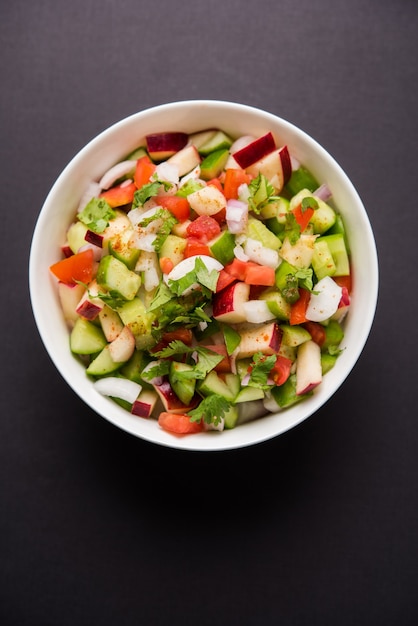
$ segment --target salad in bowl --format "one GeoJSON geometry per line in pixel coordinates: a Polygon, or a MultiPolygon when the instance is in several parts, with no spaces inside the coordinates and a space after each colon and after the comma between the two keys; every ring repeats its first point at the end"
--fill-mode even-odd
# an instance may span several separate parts
{"type": "MultiPolygon", "coordinates": [[[[336,164],[327,177],[298,145],[306,139],[299,130],[296,138],[282,130],[274,117],[244,106],[241,113],[257,117],[257,123],[234,125],[210,109],[243,106],[217,102],[198,103],[193,127],[179,119],[170,124],[167,116],[150,124],[137,122],[138,141],[79,182],[76,201],[55,242],[55,255],[42,270],[48,272],[65,339],[64,349],[88,385],[89,403],[95,408],[106,402],[106,415],[120,416],[126,430],[169,445],[202,449],[237,447],[230,434],[239,431],[255,434],[258,441],[276,434],[281,417],[293,413],[296,423],[315,410],[316,400],[330,393],[327,383],[352,348],[346,336],[355,313],[358,277],[351,216],[340,194],[341,181],[334,181],[336,164]],[[154,430],[152,436],[136,431],[138,423],[154,430]]],[[[166,108],[181,111],[182,102],[156,108],[162,112],[166,108]]],[[[359,355],[358,340],[353,354],[359,355]]],[[[281,428],[288,428],[285,416],[281,428]]],[[[137,127],[131,119],[130,130],[137,127]]]]}

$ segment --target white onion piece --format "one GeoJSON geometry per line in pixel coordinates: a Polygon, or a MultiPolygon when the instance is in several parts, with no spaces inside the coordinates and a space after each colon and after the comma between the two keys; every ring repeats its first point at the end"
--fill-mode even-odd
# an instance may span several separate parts
{"type": "Polygon", "coordinates": [[[103,248],[91,243],[86,243],[85,245],[81,246],[78,250],[78,252],[82,252],[89,249],[93,251],[93,257],[94,261],[100,261],[100,260],[104,254],[105,250],[103,248]]]}
{"type": "MultiPolygon", "coordinates": [[[[163,362],[160,360],[155,360],[150,362],[143,368],[142,373],[146,373],[155,367],[160,365],[163,362]]],[[[163,380],[163,376],[155,376],[155,377],[149,380],[147,378],[147,382],[148,382],[152,385],[154,385],[158,386],[162,384],[163,380]]]]}
{"type": "Polygon", "coordinates": [[[275,319],[275,315],[271,312],[266,301],[262,300],[251,300],[242,303],[243,310],[246,318],[247,322],[252,323],[260,323],[269,321],[275,319]]]}
{"type": "Polygon", "coordinates": [[[179,183],[179,170],[178,165],[166,162],[161,162],[156,167],[156,171],[154,175],[157,180],[167,182],[176,185],[179,183]]]}
{"type": "Polygon", "coordinates": [[[256,137],[251,135],[242,135],[234,141],[230,148],[230,152],[232,155],[236,152],[242,149],[247,146],[251,143],[256,139],[256,137]]]}
{"type": "Polygon", "coordinates": [[[160,281],[160,274],[157,269],[155,267],[148,269],[148,271],[144,273],[144,287],[147,292],[154,290],[159,285],[160,281]]]}
{"type": "MultiPolygon", "coordinates": [[[[187,174],[182,177],[181,178],[179,182],[179,187],[183,186],[186,183],[190,180],[199,180],[200,175],[201,171],[200,165],[198,165],[192,170],[187,174]]],[[[205,184],[203,180],[202,179],[202,184],[205,184]]]]}
{"type": "Polygon", "coordinates": [[[142,389],[142,386],[134,381],[122,378],[109,376],[99,379],[93,383],[94,388],[101,394],[106,396],[115,397],[126,401],[132,404],[137,398],[142,389]]]}
{"type": "Polygon", "coordinates": [[[242,261],[245,262],[249,260],[249,258],[247,254],[245,254],[244,250],[241,245],[237,244],[234,248],[234,255],[237,259],[242,261]]]}
{"type": "Polygon", "coordinates": [[[91,181],[88,185],[83,194],[81,198],[77,209],[77,213],[81,212],[92,198],[97,198],[101,192],[101,188],[98,182],[91,181]]]}
{"type": "Polygon", "coordinates": [[[326,202],[331,198],[332,194],[332,193],[329,187],[326,183],[324,183],[313,193],[314,197],[318,198],[323,201],[326,202]]]}
{"type": "Polygon", "coordinates": [[[128,174],[132,172],[136,165],[136,160],[127,160],[118,163],[109,169],[102,177],[99,182],[99,186],[103,189],[108,189],[119,179],[128,174]]]}
{"type": "Polygon", "coordinates": [[[154,243],[157,237],[156,233],[150,233],[148,234],[143,234],[135,236],[135,247],[142,251],[151,252],[155,251],[154,247],[154,243]]]}
{"type": "Polygon", "coordinates": [[[270,248],[263,246],[261,242],[252,238],[248,238],[245,242],[243,247],[245,253],[251,261],[275,269],[278,267],[280,260],[278,252],[270,248]]]}
{"type": "Polygon", "coordinates": [[[330,276],[325,276],[315,285],[314,290],[310,297],[309,303],[306,312],[306,318],[311,321],[321,322],[326,320],[330,317],[337,311],[342,294],[342,289],[330,276]]]}
{"type": "Polygon", "coordinates": [[[233,234],[239,234],[244,232],[246,228],[248,220],[248,204],[240,200],[231,199],[227,201],[226,210],[226,220],[228,227],[229,231],[233,234]]]}
{"type": "Polygon", "coordinates": [[[263,400],[263,405],[266,410],[272,413],[278,412],[281,408],[273,397],[269,392],[267,392],[265,397],[263,400]]]}
{"type": "Polygon", "coordinates": [[[248,200],[251,194],[247,183],[242,183],[238,188],[238,199],[241,201],[248,203],[248,200]]]}
{"type": "Polygon", "coordinates": [[[291,163],[292,169],[292,171],[296,170],[300,168],[300,163],[298,159],[295,156],[291,155],[290,156],[291,163]]]}

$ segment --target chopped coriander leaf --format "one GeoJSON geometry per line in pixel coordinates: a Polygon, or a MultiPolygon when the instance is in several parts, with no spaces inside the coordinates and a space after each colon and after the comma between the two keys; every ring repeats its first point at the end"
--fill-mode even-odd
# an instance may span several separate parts
{"type": "Polygon", "coordinates": [[[145,204],[145,202],[151,198],[156,196],[159,192],[162,185],[166,191],[168,189],[171,187],[171,183],[168,183],[160,181],[155,181],[149,183],[145,185],[135,192],[133,201],[132,208],[136,208],[145,204]]]}
{"type": "Polygon", "coordinates": [[[189,359],[194,368],[189,371],[181,371],[176,373],[177,380],[196,379],[204,379],[208,373],[218,365],[223,358],[223,356],[216,353],[209,349],[202,346],[198,346],[192,347],[188,346],[179,340],[171,341],[168,346],[157,352],[154,352],[154,355],[159,358],[171,358],[177,356],[182,356],[186,355],[189,357],[195,353],[197,356],[197,362],[189,359]]]}
{"type": "Polygon", "coordinates": [[[284,233],[287,237],[292,246],[299,240],[301,231],[300,226],[297,221],[295,215],[291,212],[287,212],[285,219],[285,224],[284,233]]]}
{"type": "Polygon", "coordinates": [[[106,229],[110,220],[114,218],[116,215],[115,211],[109,205],[106,200],[99,198],[92,198],[84,208],[78,215],[78,219],[94,232],[101,233],[106,229]]]}
{"type": "Polygon", "coordinates": [[[311,208],[315,210],[318,208],[318,203],[314,197],[306,197],[302,199],[301,206],[301,212],[303,213],[309,208],[311,208]]]}
{"type": "Polygon", "coordinates": [[[153,246],[156,252],[160,251],[161,247],[169,234],[174,225],[178,223],[178,221],[172,213],[168,210],[164,208],[159,208],[154,214],[147,218],[145,218],[139,222],[141,227],[145,227],[154,221],[158,219],[162,219],[162,224],[159,229],[156,237],[153,243],[153,246]]]}
{"type": "Polygon", "coordinates": [[[295,303],[300,297],[299,290],[299,282],[297,277],[293,274],[289,273],[286,277],[286,286],[282,290],[282,294],[286,301],[291,304],[295,303]]]}
{"type": "Polygon", "coordinates": [[[162,281],[158,286],[153,298],[148,308],[148,311],[152,311],[157,309],[163,306],[173,299],[173,294],[167,285],[162,281]]]}
{"type": "Polygon", "coordinates": [[[260,352],[254,354],[252,362],[250,365],[250,378],[248,384],[250,386],[265,389],[269,389],[268,378],[269,374],[276,363],[276,355],[266,356],[260,352]]]}
{"type": "Polygon", "coordinates": [[[248,187],[250,194],[248,200],[249,208],[255,213],[259,214],[263,207],[269,202],[278,198],[274,196],[275,189],[264,175],[261,173],[249,183],[248,187]]]}
{"type": "Polygon", "coordinates": [[[164,376],[168,374],[170,369],[170,361],[160,360],[162,361],[155,361],[153,365],[148,367],[146,370],[141,373],[141,377],[146,381],[150,381],[157,377],[164,376]]]}
{"type": "Polygon", "coordinates": [[[228,411],[231,405],[224,397],[217,394],[211,394],[202,400],[198,407],[188,412],[188,414],[192,421],[199,422],[203,420],[205,423],[210,424],[218,425],[228,411]]]}
{"type": "Polygon", "coordinates": [[[312,291],[313,287],[313,272],[312,268],[300,268],[295,274],[295,276],[298,280],[299,286],[303,287],[309,291],[312,291]]]}
{"type": "Polygon", "coordinates": [[[200,289],[204,295],[210,297],[213,291],[215,293],[219,274],[216,270],[209,271],[202,260],[197,256],[195,263],[194,269],[189,272],[177,280],[169,280],[169,288],[179,297],[191,287],[196,284],[200,285],[200,289]]]}
{"type": "Polygon", "coordinates": [[[217,283],[219,276],[219,272],[215,270],[209,271],[201,259],[198,257],[195,262],[195,270],[197,281],[203,286],[208,288],[211,292],[215,292],[217,283]]]}

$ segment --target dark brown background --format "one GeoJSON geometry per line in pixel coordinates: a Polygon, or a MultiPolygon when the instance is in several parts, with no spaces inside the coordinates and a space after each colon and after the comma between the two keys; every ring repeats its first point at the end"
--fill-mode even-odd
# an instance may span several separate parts
{"type": "Polygon", "coordinates": [[[269,0],[155,1],[133,0],[4,0],[0,1],[1,253],[0,536],[0,622],[6,626],[168,625],[313,626],[408,626],[417,623],[418,528],[417,307],[417,116],[418,4],[412,0],[269,0]],[[124,434],[85,407],[55,371],[35,329],[28,293],[28,262],[31,237],[40,207],[58,174],[79,149],[102,129],[128,115],[155,104],[191,98],[227,99],[261,107],[300,126],[328,149],[351,177],[368,210],[378,246],[381,277],[378,309],[371,336],[352,375],[321,411],[287,434],[253,448],[212,454],[186,453],[159,447],[124,434]]]}

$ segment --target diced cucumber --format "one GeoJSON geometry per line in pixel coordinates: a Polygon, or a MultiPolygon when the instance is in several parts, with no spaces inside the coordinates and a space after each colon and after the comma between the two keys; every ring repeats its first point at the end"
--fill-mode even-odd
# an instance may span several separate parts
{"type": "Polygon", "coordinates": [[[263,222],[256,218],[250,217],[247,224],[246,235],[250,238],[254,239],[261,242],[264,247],[270,248],[274,250],[278,250],[281,246],[281,242],[279,238],[272,232],[271,232],[263,222]]]}
{"type": "Polygon", "coordinates": [[[122,364],[121,362],[115,362],[111,357],[108,343],[103,349],[89,365],[86,370],[87,374],[94,376],[103,376],[114,372],[121,368],[122,364]]]}
{"type": "Polygon", "coordinates": [[[135,296],[141,284],[141,280],[139,275],[131,270],[121,261],[109,254],[104,256],[100,261],[97,273],[97,280],[98,284],[107,289],[113,297],[121,297],[127,300],[132,300],[135,296]]]}
{"type": "Polygon", "coordinates": [[[142,157],[147,155],[148,154],[146,149],[144,146],[140,146],[126,156],[124,160],[137,160],[142,157]]]}
{"type": "Polygon", "coordinates": [[[226,383],[222,380],[214,370],[208,373],[205,379],[198,384],[198,390],[202,395],[207,396],[207,395],[216,394],[220,395],[230,402],[234,402],[235,398],[234,391],[230,389],[226,383]]]}
{"type": "Polygon", "coordinates": [[[312,395],[312,391],[306,394],[296,395],[296,375],[292,374],[287,380],[284,384],[278,387],[272,387],[271,393],[274,399],[278,405],[282,408],[295,404],[312,395]]]}
{"type": "Polygon", "coordinates": [[[153,313],[148,312],[144,304],[140,298],[135,298],[130,301],[128,301],[118,308],[117,310],[124,324],[128,326],[132,332],[135,338],[136,346],[137,350],[142,350],[152,347],[156,343],[151,333],[152,327],[155,317],[153,313]]]}
{"type": "Polygon", "coordinates": [[[315,241],[314,248],[314,253],[312,259],[312,267],[319,281],[325,276],[333,276],[336,272],[336,266],[327,242],[321,237],[315,241]]]}
{"type": "Polygon", "coordinates": [[[306,329],[299,325],[295,325],[281,324],[280,327],[283,333],[282,338],[282,343],[290,347],[296,347],[307,341],[311,339],[311,335],[306,329]]]}
{"type": "Polygon", "coordinates": [[[289,180],[285,186],[285,190],[290,194],[288,195],[293,196],[297,193],[302,189],[306,188],[311,192],[315,191],[319,187],[319,183],[309,170],[303,166],[299,166],[297,169],[293,170],[291,176],[289,180]]]}
{"type": "Polygon", "coordinates": [[[81,221],[77,220],[69,226],[67,233],[67,241],[69,246],[74,254],[76,254],[80,248],[86,244],[85,236],[89,228],[81,221]]]}
{"type": "Polygon", "coordinates": [[[76,321],[70,335],[70,348],[73,353],[78,354],[94,354],[99,352],[107,345],[107,341],[101,328],[84,318],[79,317],[76,321]]]}
{"type": "Polygon", "coordinates": [[[232,138],[221,130],[217,130],[214,134],[207,139],[198,149],[199,153],[203,156],[206,156],[213,151],[227,148],[228,149],[230,148],[233,142],[232,138]]]}
{"type": "Polygon", "coordinates": [[[252,360],[251,358],[244,358],[246,359],[241,359],[236,361],[236,365],[237,373],[241,380],[249,373],[249,368],[251,364],[252,360]]]}
{"type": "Polygon", "coordinates": [[[286,221],[286,216],[288,212],[289,208],[289,199],[280,196],[275,199],[269,202],[261,209],[260,214],[263,220],[268,220],[271,218],[277,218],[277,220],[283,228],[286,221]]]}
{"type": "Polygon", "coordinates": [[[141,375],[144,368],[150,361],[152,359],[143,351],[135,350],[131,358],[125,363],[123,365],[120,371],[125,377],[131,380],[140,384],[144,388],[151,388],[151,385],[143,379],[141,375]]]}
{"type": "Polygon", "coordinates": [[[240,390],[241,386],[241,380],[238,374],[230,373],[228,373],[224,375],[224,377],[225,383],[234,397],[236,397],[238,394],[240,390]]]}
{"type": "Polygon", "coordinates": [[[323,350],[327,350],[331,346],[338,346],[344,338],[344,331],[340,323],[336,320],[329,320],[328,325],[324,326],[325,332],[325,340],[321,347],[323,350]]]}
{"type": "Polygon", "coordinates": [[[310,220],[310,224],[312,224],[313,228],[313,232],[316,234],[322,234],[329,230],[334,224],[336,220],[336,213],[332,207],[320,199],[316,198],[318,204],[318,208],[314,212],[310,220]]]}
{"type": "Polygon", "coordinates": [[[275,278],[277,288],[281,291],[286,288],[287,284],[287,277],[290,273],[290,275],[295,276],[299,269],[292,265],[287,261],[283,260],[279,266],[276,271],[275,278]]]}
{"type": "Polygon", "coordinates": [[[223,149],[219,149],[212,152],[204,158],[200,164],[200,175],[202,179],[208,181],[219,176],[222,172],[229,157],[229,150],[225,148],[223,149]]]}
{"type": "Polygon", "coordinates": [[[173,265],[177,265],[184,257],[184,252],[187,243],[187,239],[171,234],[169,234],[166,238],[161,246],[159,254],[160,258],[169,258],[173,263],[173,265]]]}
{"type": "Polygon", "coordinates": [[[321,240],[326,242],[331,253],[336,267],[336,270],[333,276],[346,276],[350,274],[350,265],[347,250],[345,244],[344,236],[341,232],[336,234],[326,235],[320,238],[321,240]]]}
{"type": "Polygon", "coordinates": [[[242,388],[235,399],[236,404],[244,402],[248,402],[256,400],[264,399],[264,391],[259,388],[248,386],[242,388]]]}
{"type": "Polygon", "coordinates": [[[175,361],[171,361],[170,366],[169,377],[170,383],[175,393],[184,405],[188,406],[193,397],[195,392],[196,382],[196,378],[181,378],[181,373],[188,372],[193,372],[193,366],[188,364],[175,361]]]}
{"type": "Polygon", "coordinates": [[[224,416],[224,428],[226,429],[230,429],[234,428],[237,424],[237,423],[239,416],[239,412],[238,407],[234,406],[231,406],[224,416]]]}
{"type": "Polygon", "coordinates": [[[130,270],[134,269],[140,254],[140,250],[134,246],[134,233],[133,229],[127,228],[113,236],[108,242],[109,253],[117,259],[125,264],[130,270]]]}
{"type": "Polygon", "coordinates": [[[207,244],[213,256],[221,263],[225,265],[233,260],[234,256],[235,240],[235,236],[227,230],[224,230],[207,244]]]}
{"type": "Polygon", "coordinates": [[[332,355],[328,353],[321,353],[321,365],[322,375],[324,375],[333,368],[335,364],[337,359],[337,355],[332,355]]]}
{"type": "Polygon", "coordinates": [[[273,288],[269,288],[260,294],[259,299],[267,302],[267,305],[272,314],[276,316],[276,318],[283,321],[286,321],[290,319],[291,306],[285,299],[278,289],[273,288]]]}

